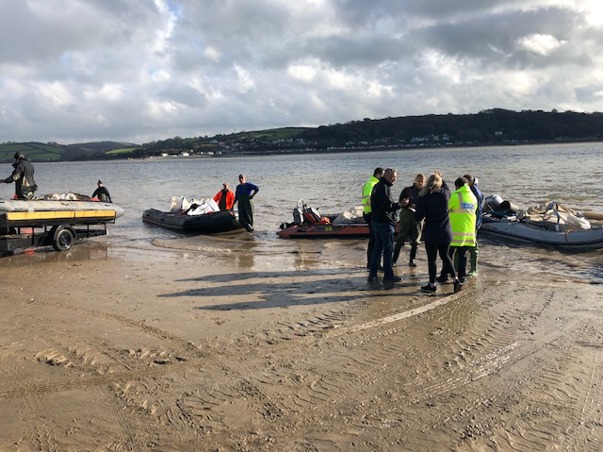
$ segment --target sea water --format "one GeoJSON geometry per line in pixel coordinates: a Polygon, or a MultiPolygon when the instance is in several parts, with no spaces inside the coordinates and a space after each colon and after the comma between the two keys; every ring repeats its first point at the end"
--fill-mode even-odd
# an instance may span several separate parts
{"type": "MultiPolygon", "coordinates": [[[[142,260],[148,257],[143,251],[157,246],[181,248],[206,254],[237,253],[241,265],[248,268],[318,266],[365,266],[366,241],[284,240],[276,236],[280,223],[292,221],[292,210],[300,200],[324,213],[337,213],[360,204],[361,187],[376,167],[392,167],[398,169],[398,180],[391,189],[395,197],[420,173],[429,174],[437,168],[452,187],[457,177],[469,172],[479,178],[480,189],[486,196],[496,194],[520,207],[555,201],[577,210],[603,211],[603,142],[521,146],[418,149],[406,149],[328,154],[217,157],[177,157],[136,160],[85,162],[34,163],[39,194],[73,192],[91,195],[99,178],[110,191],[113,201],[123,207],[126,213],[111,226],[108,238],[111,247],[133,250],[142,260]],[[201,198],[213,197],[226,181],[234,191],[239,173],[246,174],[247,180],[261,187],[255,199],[255,234],[236,234],[229,237],[192,237],[182,242],[180,234],[143,224],[141,219],[143,210],[151,207],[168,211],[172,195],[201,198]]],[[[542,268],[603,282],[602,250],[575,255],[540,248],[497,243],[483,239],[480,250],[484,264],[512,268],[542,268]]],[[[0,198],[10,198],[14,189],[11,185],[0,185],[0,198]]],[[[9,176],[12,169],[7,163],[3,171],[9,176]]]]}

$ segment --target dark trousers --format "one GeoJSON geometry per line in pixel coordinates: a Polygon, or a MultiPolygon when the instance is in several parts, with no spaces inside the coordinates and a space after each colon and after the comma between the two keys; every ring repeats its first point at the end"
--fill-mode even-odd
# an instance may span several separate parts
{"type": "MultiPolygon", "coordinates": [[[[457,247],[451,246],[448,253],[453,263],[453,266],[457,273],[458,278],[462,280],[466,278],[467,270],[466,272],[467,260],[467,252],[471,253],[471,252],[474,247],[469,246],[457,247]]],[[[442,268],[440,275],[443,279],[449,275],[455,276],[446,271],[446,268],[442,268]]]]}
{"type": "Polygon", "coordinates": [[[395,226],[389,223],[373,222],[373,227],[375,239],[375,243],[372,254],[369,269],[369,277],[376,277],[380,261],[383,257],[384,281],[393,280],[394,275],[393,270],[393,261],[392,263],[394,243],[395,226]]]}
{"type": "Polygon", "coordinates": [[[466,276],[467,253],[474,247],[464,246],[462,247],[451,247],[449,253],[455,265],[457,271],[457,275],[459,279],[464,280],[466,276]]]}
{"type": "Polygon", "coordinates": [[[457,276],[454,267],[453,262],[449,254],[450,242],[439,244],[435,244],[426,242],[425,244],[428,261],[429,281],[433,285],[436,281],[437,268],[436,261],[438,253],[443,265],[442,273],[448,274],[452,275],[453,279],[457,276]]]}
{"type": "Polygon", "coordinates": [[[241,224],[245,229],[249,230],[253,230],[253,205],[251,199],[248,195],[244,194],[239,194],[238,205],[238,219],[241,224]]]}
{"type": "Polygon", "coordinates": [[[367,250],[367,268],[369,268],[370,264],[375,241],[372,223],[372,217],[370,213],[363,213],[363,217],[368,226],[369,232],[369,236],[367,250]]]}
{"type": "Polygon", "coordinates": [[[402,248],[407,240],[411,246],[409,260],[415,260],[421,232],[421,223],[417,222],[414,217],[414,211],[411,209],[402,208],[400,214],[400,225],[394,251],[393,262],[397,262],[402,248]]]}

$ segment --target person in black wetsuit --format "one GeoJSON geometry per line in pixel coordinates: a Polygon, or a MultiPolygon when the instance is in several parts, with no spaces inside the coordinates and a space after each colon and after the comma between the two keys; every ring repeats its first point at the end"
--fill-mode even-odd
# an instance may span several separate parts
{"type": "Polygon", "coordinates": [[[112,200],[108,190],[103,184],[101,180],[98,180],[96,190],[92,193],[92,198],[98,198],[100,201],[112,203],[112,200]]]}
{"type": "Polygon", "coordinates": [[[18,152],[14,154],[15,161],[13,164],[14,169],[11,175],[5,179],[0,180],[3,183],[10,183],[15,182],[15,198],[22,200],[29,200],[33,199],[37,186],[34,179],[34,167],[24,154],[18,152]]]}

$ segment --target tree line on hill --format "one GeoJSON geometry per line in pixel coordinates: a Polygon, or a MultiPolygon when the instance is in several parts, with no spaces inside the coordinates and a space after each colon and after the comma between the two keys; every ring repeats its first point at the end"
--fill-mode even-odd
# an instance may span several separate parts
{"type": "Polygon", "coordinates": [[[9,161],[16,150],[26,152],[32,160],[78,160],[144,158],[172,155],[202,155],[206,156],[225,155],[316,152],[334,152],[340,150],[372,150],[407,147],[506,145],[558,142],[603,141],[603,113],[591,113],[526,110],[518,112],[504,109],[490,109],[474,114],[455,115],[457,114],[392,117],[380,119],[365,119],[341,124],[325,125],[317,127],[293,127],[259,131],[242,132],[225,135],[185,138],[178,137],[141,144],[106,142],[65,145],[54,143],[0,143],[0,160],[9,161]]]}

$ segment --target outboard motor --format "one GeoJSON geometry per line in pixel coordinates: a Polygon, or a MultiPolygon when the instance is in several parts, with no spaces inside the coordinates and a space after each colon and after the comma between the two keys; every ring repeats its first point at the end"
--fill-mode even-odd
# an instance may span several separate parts
{"type": "Polygon", "coordinates": [[[500,202],[499,209],[500,211],[508,214],[517,214],[520,210],[518,206],[515,205],[510,202],[505,200],[501,204],[500,202]]]}
{"type": "Polygon", "coordinates": [[[491,195],[486,197],[484,202],[486,209],[494,212],[498,211],[500,206],[503,202],[503,200],[500,196],[496,195],[491,195]]]}

